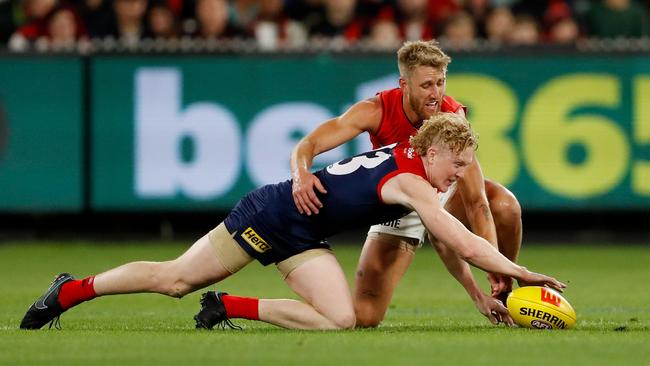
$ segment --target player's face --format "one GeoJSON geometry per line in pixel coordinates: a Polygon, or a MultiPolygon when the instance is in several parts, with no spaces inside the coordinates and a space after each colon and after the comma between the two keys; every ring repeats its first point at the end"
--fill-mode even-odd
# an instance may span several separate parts
{"type": "Polygon", "coordinates": [[[446,86],[446,70],[442,68],[436,68],[428,66],[417,66],[411,73],[407,80],[399,80],[407,99],[408,106],[418,119],[417,123],[429,118],[440,111],[443,98],[445,94],[446,86]]]}
{"type": "Polygon", "coordinates": [[[474,149],[468,148],[459,154],[456,154],[447,148],[443,148],[431,147],[427,154],[427,160],[428,164],[427,175],[431,184],[440,192],[446,192],[455,181],[463,176],[468,166],[472,163],[474,155],[474,149]]]}

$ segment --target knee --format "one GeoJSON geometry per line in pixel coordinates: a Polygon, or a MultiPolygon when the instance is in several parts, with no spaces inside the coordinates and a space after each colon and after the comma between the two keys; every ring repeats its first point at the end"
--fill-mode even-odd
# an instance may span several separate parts
{"type": "Polygon", "coordinates": [[[351,329],[355,327],[357,319],[353,311],[348,311],[350,312],[341,313],[330,319],[336,329],[351,329]]]}
{"type": "Polygon", "coordinates": [[[174,268],[174,264],[173,261],[167,262],[157,263],[151,273],[151,278],[157,287],[159,292],[170,297],[181,298],[187,294],[192,290],[190,285],[185,281],[183,279],[174,268]]]}
{"type": "Polygon", "coordinates": [[[501,185],[499,188],[493,190],[492,194],[488,196],[491,211],[496,221],[506,222],[510,222],[514,220],[520,220],[521,218],[522,212],[520,204],[514,194],[501,185]]]}
{"type": "Polygon", "coordinates": [[[356,328],[373,328],[378,327],[383,319],[383,317],[376,314],[361,313],[361,314],[357,313],[356,318],[356,328]]]}
{"type": "Polygon", "coordinates": [[[180,279],[176,279],[167,290],[166,295],[177,298],[181,298],[186,295],[192,291],[192,287],[184,281],[180,279]]]}
{"type": "Polygon", "coordinates": [[[357,294],[355,302],[356,327],[362,328],[375,327],[379,326],[384,317],[385,311],[385,306],[383,306],[383,302],[378,301],[380,297],[376,294],[369,291],[364,291],[361,297],[357,294]]]}

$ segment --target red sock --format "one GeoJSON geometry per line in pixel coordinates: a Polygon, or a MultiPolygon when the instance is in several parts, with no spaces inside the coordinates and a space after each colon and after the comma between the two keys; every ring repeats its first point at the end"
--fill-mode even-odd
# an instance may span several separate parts
{"type": "Polygon", "coordinates": [[[224,304],[228,318],[240,318],[254,320],[259,320],[259,299],[255,298],[233,296],[229,295],[222,295],[221,298],[224,304]]]}
{"type": "Polygon", "coordinates": [[[59,295],[58,301],[64,310],[66,310],[82,302],[93,299],[97,296],[94,289],[94,276],[90,276],[82,280],[75,280],[67,282],[62,285],[59,295]]]}

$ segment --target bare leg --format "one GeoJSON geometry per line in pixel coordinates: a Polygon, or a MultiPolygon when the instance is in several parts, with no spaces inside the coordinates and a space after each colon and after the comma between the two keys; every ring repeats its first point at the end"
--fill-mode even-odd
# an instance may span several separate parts
{"type": "Polygon", "coordinates": [[[413,260],[414,252],[408,249],[405,245],[416,245],[418,240],[396,236],[389,234],[377,234],[373,233],[368,235],[360,256],[356,274],[356,280],[354,292],[354,306],[358,327],[376,327],[383,320],[393,295],[394,290],[413,260]]]}
{"type": "Polygon", "coordinates": [[[259,319],[266,322],[286,328],[299,329],[343,329],[355,327],[355,319],[351,297],[347,281],[341,268],[334,255],[326,254],[312,259],[304,263],[292,271],[284,281],[299,295],[304,299],[306,303],[295,300],[285,299],[270,300],[266,299],[259,299],[259,319]]]}
{"type": "Polygon", "coordinates": [[[207,234],[191,246],[184,254],[174,260],[162,262],[134,262],[123,265],[97,275],[94,280],[94,288],[97,295],[121,294],[147,292],[159,293],[175,297],[181,297],[188,293],[222,280],[230,275],[217,258],[215,250],[209,240],[207,234]]]}

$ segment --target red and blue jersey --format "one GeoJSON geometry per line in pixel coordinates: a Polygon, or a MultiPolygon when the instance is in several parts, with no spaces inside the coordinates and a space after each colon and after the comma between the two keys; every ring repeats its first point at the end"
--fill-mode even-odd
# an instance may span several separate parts
{"type": "Polygon", "coordinates": [[[388,146],[342,160],[314,173],[319,179],[328,193],[324,194],[316,193],[323,205],[319,213],[309,216],[299,213],[295,206],[292,195],[292,180],[264,186],[245,195],[226,218],[224,224],[237,242],[245,251],[265,265],[278,262],[309,249],[318,248],[329,248],[326,238],[351,228],[363,227],[397,219],[409,213],[409,209],[400,205],[390,205],[383,202],[381,196],[381,190],[386,181],[398,174],[411,173],[426,178],[424,167],[420,158],[407,143],[388,146]]]}

